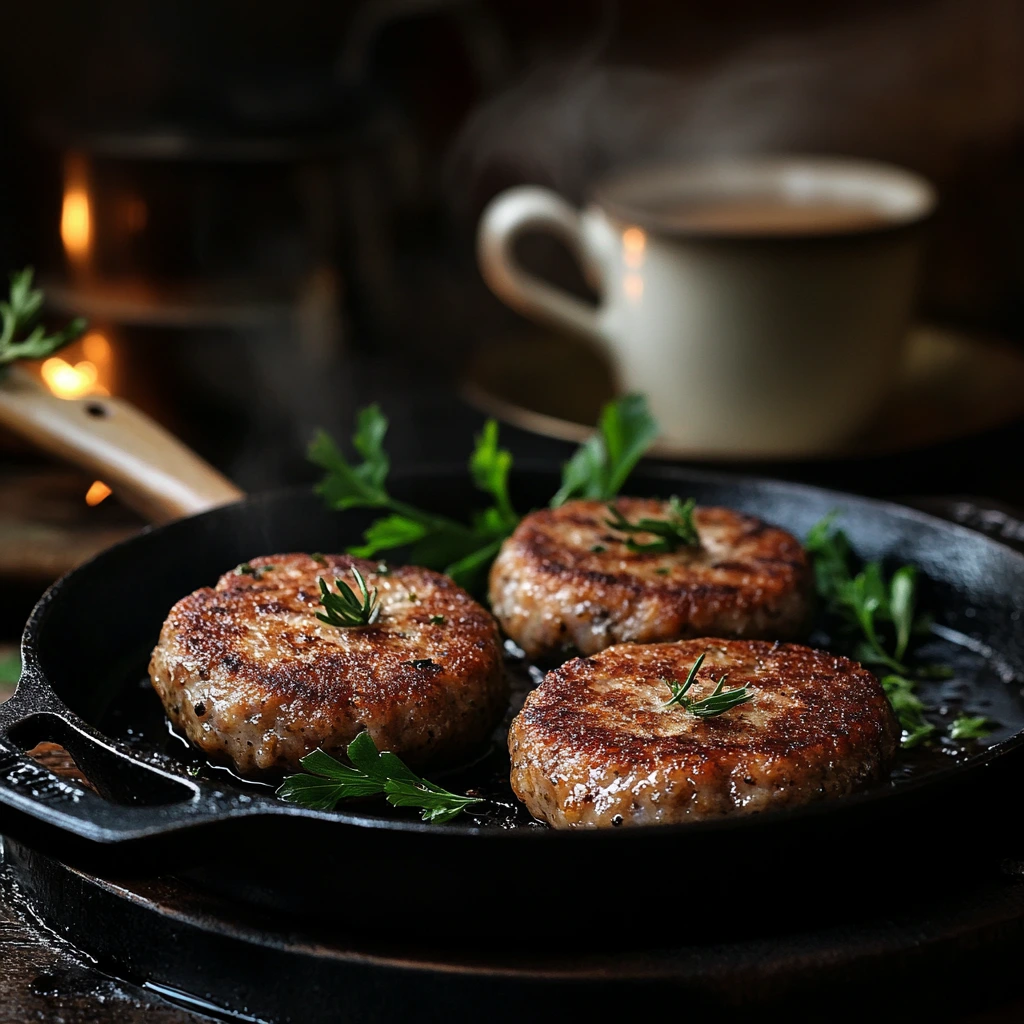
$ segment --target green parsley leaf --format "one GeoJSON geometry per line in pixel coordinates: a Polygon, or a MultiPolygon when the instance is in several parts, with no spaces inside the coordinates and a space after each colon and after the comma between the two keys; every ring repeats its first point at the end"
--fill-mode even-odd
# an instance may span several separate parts
{"type": "Polygon", "coordinates": [[[37,323],[41,312],[44,297],[42,291],[32,287],[33,268],[27,267],[22,270],[11,274],[9,298],[0,302],[0,371],[17,360],[46,358],[82,335],[88,323],[83,318],[77,318],[61,331],[48,334],[43,326],[37,323]]]}
{"type": "Polygon", "coordinates": [[[890,674],[883,677],[880,682],[900,723],[902,730],[901,746],[905,749],[909,749],[932,737],[936,731],[936,726],[925,719],[924,712],[924,704],[916,694],[916,683],[907,677],[895,674],[890,674]]]}
{"type": "Polygon", "coordinates": [[[346,752],[352,766],[344,765],[319,748],[299,761],[305,773],[286,777],[276,794],[285,801],[318,810],[333,810],[342,799],[382,795],[394,806],[420,808],[422,820],[429,822],[447,822],[473,805],[484,801],[480,798],[453,793],[416,775],[399,757],[389,752],[379,752],[370,735],[364,730],[349,745],[346,752]]]}
{"type": "Polygon", "coordinates": [[[607,404],[602,411],[599,423],[599,431],[581,446],[563,468],[562,485],[550,503],[552,507],[558,507],[572,498],[608,500],[616,496],[638,461],[657,436],[658,426],[651,414],[645,396],[633,394],[607,404]]]}
{"type": "Polygon", "coordinates": [[[949,727],[949,737],[954,740],[970,740],[983,738],[989,735],[992,730],[988,719],[983,716],[970,716],[962,715],[957,717],[949,727]]]}
{"type": "Polygon", "coordinates": [[[398,779],[389,779],[385,785],[386,799],[395,807],[414,807],[422,809],[421,819],[426,822],[448,822],[473,805],[482,802],[480,798],[455,794],[443,788],[424,781],[414,782],[398,779]]]}
{"type": "Polygon", "coordinates": [[[907,651],[913,630],[917,572],[914,567],[907,565],[896,570],[890,579],[889,590],[889,614],[896,630],[896,643],[894,653],[894,659],[901,662],[907,651]]]}
{"type": "Polygon", "coordinates": [[[351,465],[338,448],[331,437],[320,430],[309,447],[308,459],[328,471],[316,489],[323,496],[330,506],[340,510],[356,507],[381,507],[389,505],[390,500],[384,486],[390,466],[389,458],[383,448],[383,439],[387,430],[388,422],[375,404],[362,409],[358,414],[356,431],[353,437],[353,446],[363,457],[363,462],[351,465]]]}
{"type": "Polygon", "coordinates": [[[898,674],[905,675],[910,671],[904,662],[915,626],[916,570],[910,566],[901,566],[887,582],[880,561],[867,562],[856,575],[850,570],[853,557],[852,548],[844,531],[833,528],[834,512],[817,523],[809,532],[804,546],[813,556],[818,593],[827,607],[860,632],[861,638],[855,652],[858,659],[869,664],[881,664],[898,674]]]}
{"type": "MultiPolygon", "coordinates": [[[[491,499],[490,505],[472,515],[468,524],[430,513],[394,499],[386,490],[390,461],[384,447],[388,422],[376,405],[361,410],[352,444],[362,461],[348,459],[326,432],[318,432],[309,449],[309,458],[326,471],[316,489],[331,507],[341,510],[359,507],[384,509],[389,513],[373,522],[364,534],[364,543],[348,550],[361,557],[372,557],[382,552],[405,548],[411,563],[443,571],[468,591],[482,591],[490,564],[519,521],[509,493],[512,453],[499,447],[498,425],[487,420],[470,456],[469,470],[475,485],[491,499]]],[[[658,430],[642,396],[629,396],[608,404],[602,412],[599,432],[586,442],[564,468],[562,488],[552,505],[560,504],[571,494],[613,498],[658,430]]]]}
{"type": "Polygon", "coordinates": [[[416,521],[402,515],[393,514],[376,520],[364,531],[364,545],[353,546],[348,549],[350,553],[359,557],[369,558],[382,550],[388,550],[409,545],[423,539],[429,532],[429,528],[425,523],[416,521]]]}
{"type": "Polygon", "coordinates": [[[487,510],[481,518],[482,525],[493,532],[510,531],[518,524],[519,518],[513,508],[508,493],[508,479],[513,460],[510,451],[498,448],[498,426],[495,420],[488,420],[481,435],[476,440],[476,445],[469,462],[470,473],[477,487],[495,499],[493,508],[487,510]]]}

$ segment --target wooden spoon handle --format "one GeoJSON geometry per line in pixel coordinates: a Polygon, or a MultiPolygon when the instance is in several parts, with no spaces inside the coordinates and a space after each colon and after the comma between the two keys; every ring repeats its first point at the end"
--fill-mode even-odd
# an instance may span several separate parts
{"type": "Polygon", "coordinates": [[[123,400],[111,397],[93,397],[69,400],[57,398],[22,370],[11,368],[0,380],[0,424],[54,455],[67,460],[100,478],[127,504],[152,522],[161,523],[239,500],[244,494],[231,482],[155,422],[123,400]]]}

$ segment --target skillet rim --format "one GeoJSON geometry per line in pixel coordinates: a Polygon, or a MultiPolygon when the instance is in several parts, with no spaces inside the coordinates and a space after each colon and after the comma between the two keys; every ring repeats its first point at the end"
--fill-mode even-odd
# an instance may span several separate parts
{"type": "MultiPolygon", "coordinates": [[[[371,816],[344,811],[319,811],[288,804],[264,793],[249,793],[244,808],[225,809],[212,818],[204,814],[189,821],[189,808],[220,790],[215,782],[187,777],[165,767],[145,762],[124,741],[110,737],[72,711],[59,697],[39,663],[37,637],[52,607],[75,576],[145,539],[188,527],[199,521],[285,501],[313,498],[310,485],[275,488],[166,524],[145,526],[138,534],[118,542],[61,576],[40,596],[27,621],[21,637],[22,676],[9,702],[13,705],[27,679],[30,688],[41,688],[51,706],[44,710],[57,714],[86,735],[101,737],[103,742],[137,765],[166,774],[192,789],[192,796],[166,806],[179,818],[144,834],[150,837],[180,835],[192,828],[214,827],[228,818],[295,818],[332,823],[374,832],[394,832],[451,838],[512,839],[517,842],[579,842],[630,841],[610,838],[636,835],[673,837],[743,830],[750,833],[794,822],[840,816],[853,818],[857,811],[881,803],[889,807],[977,772],[1024,746],[1024,728],[983,750],[895,786],[880,783],[840,798],[743,815],[628,829],[556,829],[542,826],[505,829],[452,822],[440,825],[396,817],[371,816]],[[601,836],[605,839],[569,840],[573,835],[601,836]]],[[[698,482],[703,484],[768,490],[794,498],[805,496],[838,504],[853,504],[891,517],[940,529],[953,535],[993,545],[1024,573],[1024,552],[979,530],[897,502],[772,477],[692,468],[688,466],[641,463],[626,484],[641,483],[645,480],[698,482]]],[[[464,482],[466,468],[460,463],[443,462],[393,471],[389,483],[402,484],[457,475],[464,482]]],[[[511,481],[533,474],[557,474],[561,467],[555,460],[523,460],[513,469],[511,481]]],[[[136,836],[97,840],[103,846],[131,841],[136,836]]],[[[23,718],[43,710],[38,707],[25,709],[23,718]]],[[[104,800],[104,805],[115,815],[118,805],[104,800]]]]}

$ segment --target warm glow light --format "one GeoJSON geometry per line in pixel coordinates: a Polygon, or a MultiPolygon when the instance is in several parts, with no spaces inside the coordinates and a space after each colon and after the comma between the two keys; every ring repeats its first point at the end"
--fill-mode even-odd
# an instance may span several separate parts
{"type": "Polygon", "coordinates": [[[91,225],[88,195],[84,190],[70,189],[64,195],[61,219],[61,237],[68,255],[73,258],[80,258],[87,255],[91,238],[91,225]]]}
{"type": "Polygon", "coordinates": [[[85,262],[89,254],[92,232],[90,200],[87,186],[84,163],[80,156],[71,154],[65,162],[63,198],[60,227],[61,238],[68,258],[73,262],[85,262]]]}
{"type": "Polygon", "coordinates": [[[112,348],[107,338],[100,331],[91,330],[82,339],[82,352],[88,360],[99,366],[105,366],[112,358],[112,348]]]}
{"type": "Polygon", "coordinates": [[[99,504],[109,496],[112,492],[109,486],[100,480],[96,480],[91,484],[86,493],[85,498],[86,503],[90,506],[95,506],[99,504]]]}
{"type": "Polygon", "coordinates": [[[98,373],[97,368],[91,361],[80,361],[73,366],[60,357],[51,357],[42,364],[40,371],[42,378],[53,394],[64,399],[79,398],[96,391],[98,373]]]}
{"type": "Polygon", "coordinates": [[[148,220],[148,209],[145,202],[140,198],[133,195],[125,199],[122,206],[125,223],[130,232],[138,233],[145,229],[148,220]]]}
{"type": "Polygon", "coordinates": [[[626,273],[623,279],[623,285],[625,294],[628,299],[635,302],[641,300],[643,293],[643,279],[639,274],[633,273],[626,273]]]}
{"type": "Polygon", "coordinates": [[[624,261],[627,267],[636,269],[642,266],[646,244],[646,235],[640,228],[632,227],[623,231],[624,261]]]}

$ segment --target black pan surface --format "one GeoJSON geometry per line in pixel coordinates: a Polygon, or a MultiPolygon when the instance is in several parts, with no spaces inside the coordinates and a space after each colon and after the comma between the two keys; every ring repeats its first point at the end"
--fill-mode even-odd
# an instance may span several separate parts
{"type": "MultiPolygon", "coordinates": [[[[476,818],[435,826],[376,802],[351,804],[334,813],[305,810],[276,801],[270,787],[235,779],[225,768],[205,764],[166,728],[160,705],[145,679],[145,666],[165,615],[174,601],[255,555],[298,550],[341,550],[358,539],[372,512],[331,512],[310,492],[270,493],[145,533],[100,555],[55,584],[34,610],[23,639],[24,674],[16,696],[0,709],[0,830],[65,858],[110,871],[145,873],[171,869],[236,896],[292,913],[372,912],[372,921],[449,933],[514,933],[520,917],[503,909],[561,906],[557,934],[582,934],[599,924],[643,931],[668,927],[677,917],[753,927],[781,910],[820,908],[822,892],[836,891],[844,900],[912,898],[892,864],[912,861],[916,878],[940,885],[951,870],[962,870],[980,834],[1015,827],[1003,811],[1024,743],[1024,640],[1019,621],[1024,600],[1024,556],[969,529],[893,504],[791,484],[660,467],[635,474],[628,493],[687,496],[748,511],[799,535],[835,508],[860,557],[915,564],[925,578],[921,600],[937,624],[920,656],[955,666],[955,677],[923,687],[939,723],[963,709],[989,716],[998,726],[989,738],[966,746],[946,743],[904,755],[889,781],[855,796],[795,810],[688,825],[591,832],[557,832],[532,822],[510,796],[502,730],[477,762],[435,777],[453,786],[476,787],[497,802],[476,818]],[[43,739],[63,744],[103,796],[96,796],[52,775],[22,753],[43,739]],[[478,908],[468,918],[452,906],[478,908]]],[[[395,481],[395,497],[461,518],[479,502],[462,470],[427,471],[395,481]]],[[[541,506],[558,485],[556,470],[520,471],[513,484],[518,508],[541,506]]],[[[536,676],[527,665],[510,658],[518,704],[536,676]]]]}

